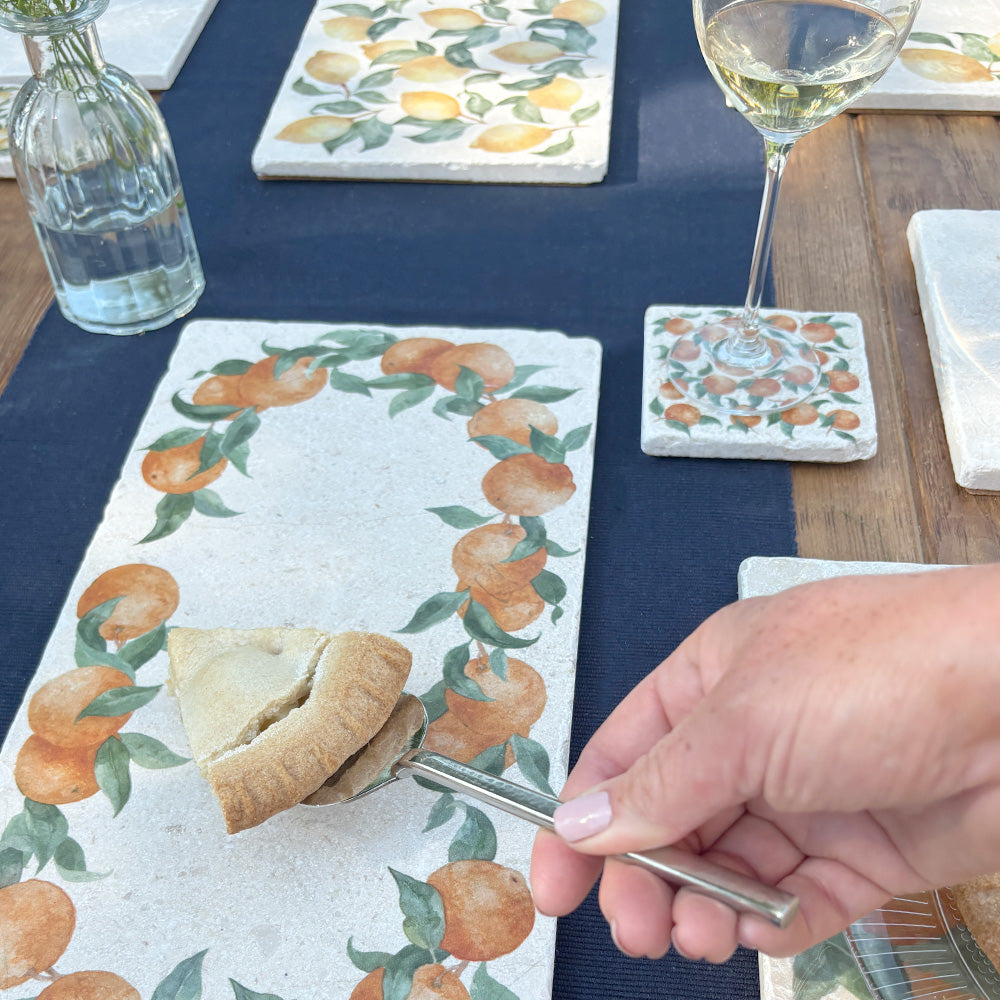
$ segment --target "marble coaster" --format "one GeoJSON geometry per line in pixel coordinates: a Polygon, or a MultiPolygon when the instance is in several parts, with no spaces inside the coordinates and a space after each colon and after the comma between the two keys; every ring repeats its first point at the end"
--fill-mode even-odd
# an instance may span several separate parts
{"type": "MultiPolygon", "coordinates": [[[[815,313],[766,311],[765,318],[779,317],[790,330],[793,325],[817,352],[824,373],[819,390],[807,401],[787,411],[759,416],[737,416],[713,411],[709,405],[698,406],[681,395],[671,382],[667,354],[677,337],[693,327],[712,324],[739,313],[739,308],[669,305],[650,306],[645,315],[641,434],[641,449],[649,455],[840,462],[871,458],[877,447],[876,422],[861,321],[854,313],[815,313]]],[[[699,395],[710,405],[721,399],[711,393],[712,386],[698,385],[699,395]]]]}
{"type": "MultiPolygon", "coordinates": [[[[98,33],[106,60],[129,73],[149,90],[166,90],[171,86],[218,0],[111,0],[108,10],[97,22],[98,33]]],[[[0,29],[0,84],[19,86],[29,75],[28,63],[20,36],[0,29]]]]}
{"type": "MultiPolygon", "coordinates": [[[[776,958],[762,954],[758,955],[761,1000],[867,1000],[871,995],[845,936],[840,934],[793,958],[776,958]]],[[[790,587],[840,576],[864,574],[886,575],[949,568],[945,566],[908,563],[822,560],[791,557],[750,557],[742,562],[738,571],[738,593],[741,598],[773,595],[790,587]]]]}
{"type": "MultiPolygon", "coordinates": [[[[46,685],[36,711],[18,710],[0,757],[0,887],[30,916],[45,907],[45,933],[35,917],[17,943],[38,939],[38,951],[17,952],[68,977],[82,970],[113,970],[145,998],[228,1000],[438,996],[547,1000],[551,995],[557,921],[535,914],[527,881],[534,826],[407,777],[353,803],[288,810],[230,837],[209,786],[192,761],[176,703],[165,688],[167,627],[288,627],[372,631],[398,639],[414,654],[407,689],[422,698],[431,720],[425,745],[545,791],[562,787],[568,761],[601,356],[600,343],[552,331],[198,320],[186,325],[141,424],[28,691],[28,700],[46,685]],[[94,709],[97,745],[71,729],[84,702],[110,686],[94,709]],[[96,683],[109,672],[118,685],[96,683]]],[[[14,991],[18,999],[42,991],[32,980],[14,991]]]]}
{"type": "Polygon", "coordinates": [[[855,109],[937,111],[1000,112],[1000,0],[923,0],[913,28],[899,56],[872,90],[853,105],[855,109]]]}
{"type": "Polygon", "coordinates": [[[1000,490],[1000,211],[932,210],[915,213],[910,221],[907,232],[949,450],[957,483],[971,492],[992,492],[1000,490]]]}
{"type": "Polygon", "coordinates": [[[348,178],[396,180],[586,184],[599,182],[607,171],[619,0],[540,0],[515,4],[483,3],[472,9],[454,6],[450,0],[412,0],[404,8],[320,2],[310,16],[252,155],[253,170],[263,178],[348,178]]]}

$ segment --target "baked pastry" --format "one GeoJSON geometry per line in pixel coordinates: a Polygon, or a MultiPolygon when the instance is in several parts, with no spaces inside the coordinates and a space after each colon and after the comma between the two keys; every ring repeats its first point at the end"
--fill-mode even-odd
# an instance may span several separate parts
{"type": "Polygon", "coordinates": [[[393,640],[380,635],[354,632],[333,635],[319,630],[280,627],[249,630],[218,629],[208,630],[175,627],[168,632],[168,688],[176,698],[193,756],[220,803],[229,833],[256,826],[271,816],[300,803],[382,728],[400,696],[412,662],[409,651],[393,640]]]}
{"type": "Polygon", "coordinates": [[[975,878],[950,888],[954,897],[963,921],[979,946],[996,968],[1000,969],[1000,872],[975,878]]]}

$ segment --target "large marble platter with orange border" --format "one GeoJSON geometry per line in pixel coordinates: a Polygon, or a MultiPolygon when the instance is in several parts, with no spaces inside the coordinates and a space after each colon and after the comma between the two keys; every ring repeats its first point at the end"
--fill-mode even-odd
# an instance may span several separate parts
{"type": "Polygon", "coordinates": [[[535,915],[526,881],[533,827],[406,778],[354,804],[294,808],[238,835],[226,835],[220,809],[192,762],[175,702],[164,687],[169,627],[311,627],[379,631],[407,644],[415,658],[407,689],[423,697],[432,721],[427,745],[541,788],[560,788],[567,766],[601,352],[599,343],[551,331],[200,321],[187,325],[153,398],[0,757],[0,999],[114,996],[123,1000],[319,1000],[368,997],[403,1000],[417,981],[437,995],[480,1000],[543,1000],[551,995],[555,921],[535,915]]]}

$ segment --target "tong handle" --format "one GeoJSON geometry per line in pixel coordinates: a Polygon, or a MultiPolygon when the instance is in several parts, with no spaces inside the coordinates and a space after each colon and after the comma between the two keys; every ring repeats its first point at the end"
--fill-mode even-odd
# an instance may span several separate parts
{"type": "MultiPolygon", "coordinates": [[[[698,855],[674,847],[664,846],[653,850],[616,855],[617,859],[649,870],[669,883],[687,887],[719,901],[737,911],[759,915],[778,927],[788,927],[798,908],[798,898],[713,863],[698,855]]],[[[557,798],[517,784],[432,751],[417,749],[405,753],[394,766],[393,771],[408,770],[453,791],[467,794],[477,800],[549,830],[554,830],[553,815],[560,802],[557,798]]]]}

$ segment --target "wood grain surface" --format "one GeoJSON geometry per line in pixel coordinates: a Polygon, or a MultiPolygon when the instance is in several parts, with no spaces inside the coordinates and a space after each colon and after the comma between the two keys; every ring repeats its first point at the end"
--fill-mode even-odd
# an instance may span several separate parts
{"type": "MultiPolygon", "coordinates": [[[[879,448],[873,459],[849,464],[793,463],[792,471],[799,554],[805,557],[938,563],[1000,562],[1000,496],[969,494],[954,482],[905,233],[907,222],[914,211],[931,208],[1000,209],[1000,119],[981,115],[845,114],[799,142],[784,179],[774,241],[773,264],[778,308],[857,312],[863,320],[877,409],[879,448]]],[[[6,384],[51,296],[51,286],[15,181],[0,181],[0,275],[0,392],[6,384]]]]}

